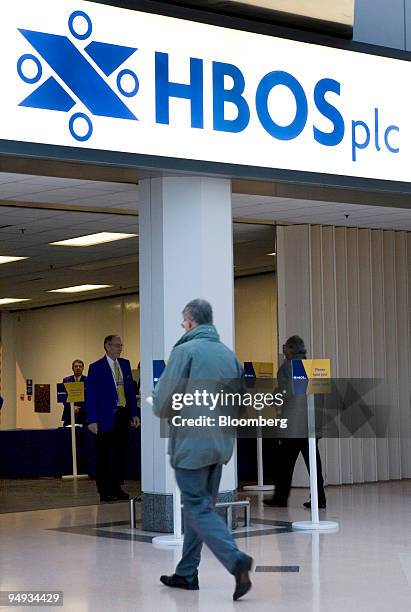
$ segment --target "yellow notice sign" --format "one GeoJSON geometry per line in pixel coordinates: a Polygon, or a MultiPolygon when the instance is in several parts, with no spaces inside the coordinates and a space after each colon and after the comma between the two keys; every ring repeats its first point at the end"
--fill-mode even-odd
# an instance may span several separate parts
{"type": "Polygon", "coordinates": [[[296,395],[327,393],[331,393],[331,385],[330,381],[331,375],[330,359],[308,359],[304,360],[291,360],[292,369],[293,389],[296,395]]]}
{"type": "Polygon", "coordinates": [[[257,379],[272,379],[274,376],[274,367],[273,363],[267,362],[252,362],[255,374],[257,379]]]}
{"type": "Polygon", "coordinates": [[[302,362],[307,376],[308,380],[319,379],[331,379],[331,370],[330,359],[307,359],[302,362]]]}
{"type": "Polygon", "coordinates": [[[303,361],[304,366],[308,377],[308,384],[307,393],[312,394],[327,394],[331,392],[331,386],[329,380],[331,377],[331,372],[330,359],[309,359],[303,361]]]}
{"type": "Polygon", "coordinates": [[[70,403],[84,402],[84,382],[65,382],[64,385],[67,392],[67,402],[70,403]]]}

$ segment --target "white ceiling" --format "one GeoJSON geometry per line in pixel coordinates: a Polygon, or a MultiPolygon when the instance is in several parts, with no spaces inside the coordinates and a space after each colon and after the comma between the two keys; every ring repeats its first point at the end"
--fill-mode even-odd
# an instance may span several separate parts
{"type": "Polygon", "coordinates": [[[316,201],[279,198],[268,196],[233,194],[233,217],[238,217],[275,222],[279,224],[284,223],[298,224],[303,223],[383,229],[402,230],[411,231],[411,209],[398,208],[316,201]]]}
{"type": "MultiPolygon", "coordinates": [[[[280,223],[307,223],[330,224],[342,226],[368,227],[382,229],[411,230],[411,197],[410,209],[390,207],[387,195],[387,207],[330,202],[240,194],[234,193],[233,198],[233,216],[270,221],[280,223]],[[347,221],[345,214],[350,215],[347,221]]],[[[138,185],[131,184],[25,175],[0,172],[0,201],[72,205],[91,208],[125,209],[138,212],[138,185]]],[[[42,214],[38,211],[27,212],[27,219],[31,218],[31,222],[47,226],[46,213],[42,214]]],[[[92,228],[94,215],[83,216],[79,224],[88,223],[92,228]]],[[[12,214],[13,210],[0,208],[0,225],[3,216],[12,214]]],[[[100,227],[110,227],[111,219],[101,220],[100,227]]],[[[54,225],[50,218],[50,226],[54,225]]]]}
{"type": "MultiPolygon", "coordinates": [[[[114,285],[112,289],[74,296],[73,301],[93,296],[138,291],[138,237],[88,248],[52,247],[49,242],[104,231],[138,233],[138,187],[133,184],[83,180],[5,173],[0,173],[0,233],[0,255],[27,256],[28,260],[0,265],[0,297],[27,297],[32,299],[30,307],[68,301],[67,296],[48,294],[47,290],[85,283],[114,285]],[[31,208],[30,205],[78,207],[87,208],[89,212],[31,208]],[[21,203],[27,203],[27,207],[21,207],[21,203]]],[[[411,209],[402,209],[258,196],[234,193],[233,198],[233,217],[275,223],[316,223],[403,230],[411,230],[411,209]]],[[[265,254],[274,251],[274,231],[270,225],[253,225],[234,223],[234,255],[236,275],[275,269],[275,261],[265,254]]]]}
{"type": "MultiPolygon", "coordinates": [[[[97,293],[101,295],[136,290],[138,282],[138,268],[137,264],[138,238],[133,238],[87,248],[81,248],[50,246],[50,242],[76,236],[110,230],[131,233],[138,233],[138,217],[132,216],[53,211],[18,208],[0,207],[0,252],[28,257],[30,259],[0,266],[0,297],[30,297],[36,305],[66,301],[68,296],[58,296],[47,294],[47,290],[87,283],[113,285],[113,289],[97,293]],[[130,263],[117,265],[118,261],[128,261],[132,255],[135,259],[134,264],[130,263]],[[80,269],[85,265],[96,269],[80,269]]],[[[84,294],[75,299],[84,298],[84,294]]]]}
{"type": "Polygon", "coordinates": [[[137,211],[137,186],[132,184],[62,178],[55,177],[35,176],[0,172],[0,200],[39,202],[47,204],[68,204],[92,207],[126,208],[137,211]]]}

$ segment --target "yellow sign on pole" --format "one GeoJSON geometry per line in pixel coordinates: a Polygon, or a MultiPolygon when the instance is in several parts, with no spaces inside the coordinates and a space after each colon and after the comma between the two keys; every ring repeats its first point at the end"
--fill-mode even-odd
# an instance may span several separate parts
{"type": "Polygon", "coordinates": [[[84,402],[84,382],[65,382],[64,385],[67,391],[67,402],[70,403],[84,402]]]}
{"type": "Polygon", "coordinates": [[[294,393],[298,395],[327,393],[331,393],[331,382],[330,384],[331,372],[330,359],[308,359],[304,360],[292,360],[292,369],[293,387],[294,393]]]}
{"type": "Polygon", "coordinates": [[[303,363],[306,374],[309,380],[318,379],[331,379],[331,370],[330,359],[305,359],[303,363]]]}
{"type": "Polygon", "coordinates": [[[274,367],[273,363],[269,362],[251,362],[253,366],[255,374],[257,379],[273,379],[274,375],[274,367]]]}

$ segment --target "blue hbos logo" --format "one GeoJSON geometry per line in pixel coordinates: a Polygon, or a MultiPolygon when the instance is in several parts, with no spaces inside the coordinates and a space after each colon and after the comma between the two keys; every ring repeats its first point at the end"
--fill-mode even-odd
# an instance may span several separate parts
{"type": "MultiPolygon", "coordinates": [[[[67,36],[57,35],[21,29],[20,32],[66,87],[62,86],[55,77],[51,76],[46,80],[21,102],[19,106],[58,111],[69,112],[80,101],[88,110],[94,116],[133,120],[137,118],[91,63],[90,58],[106,77],[110,76],[132,56],[137,49],[128,47],[93,41],[82,49],[75,46],[67,36]]],[[[17,62],[17,70],[20,77],[26,83],[35,84],[41,80],[43,71],[42,65],[38,57],[32,54],[23,54],[17,62]],[[27,67],[34,62],[36,73],[32,76],[27,76],[27,67]]],[[[76,112],[70,116],[68,124],[70,133],[75,140],[82,142],[91,138],[93,131],[93,125],[89,116],[81,112],[76,112]]],[[[79,41],[87,40],[92,34],[92,22],[88,15],[81,11],[73,11],[68,20],[68,28],[73,37],[79,41]]],[[[120,94],[125,97],[133,97],[138,93],[139,82],[135,73],[128,69],[122,69],[117,73],[116,82],[120,94]],[[127,90],[124,85],[127,80],[127,90]]]]}
{"type": "MultiPolygon", "coordinates": [[[[51,76],[21,102],[19,106],[68,112],[75,106],[78,100],[95,116],[133,120],[138,119],[96,69],[90,58],[106,77],[110,76],[132,56],[138,49],[94,41],[81,49],[74,45],[68,37],[21,29],[21,33],[67,88],[62,87],[55,77],[51,76]]],[[[263,129],[275,139],[281,141],[291,141],[298,137],[307,126],[309,114],[307,93],[296,77],[286,71],[276,70],[263,76],[258,84],[255,97],[255,105],[258,119],[263,129]],[[287,88],[295,99],[296,113],[291,123],[285,126],[275,122],[269,111],[269,97],[274,88],[279,86],[287,88]]],[[[246,129],[250,121],[250,106],[245,96],[245,77],[237,65],[212,61],[212,95],[213,129],[220,132],[239,133],[246,129]],[[225,115],[226,105],[230,102],[236,109],[236,117],[228,119],[225,115]],[[227,87],[225,77],[231,77],[231,87],[227,87]]],[[[156,123],[169,125],[170,121],[170,98],[188,99],[190,103],[192,128],[204,129],[204,88],[203,84],[204,60],[190,57],[190,83],[176,83],[169,80],[169,53],[155,52],[155,113],[156,123]]],[[[331,131],[324,131],[312,124],[313,140],[326,147],[335,147],[343,141],[346,130],[346,124],[343,116],[335,104],[327,99],[328,95],[341,96],[341,82],[331,78],[322,78],[316,84],[311,94],[316,108],[332,125],[331,131]]],[[[364,120],[351,120],[351,145],[352,161],[357,162],[358,151],[366,149],[372,144],[377,151],[384,150],[394,154],[400,151],[393,133],[399,133],[399,127],[395,125],[381,128],[380,110],[374,107],[372,126],[364,120]]],[[[32,84],[37,83],[42,78],[42,64],[36,55],[24,54],[18,59],[17,70],[22,81],[32,84]],[[34,62],[37,73],[33,76],[27,76],[23,70],[26,62],[34,62]]],[[[69,16],[68,27],[71,35],[80,42],[88,39],[93,31],[90,17],[82,11],[75,11],[69,16]],[[79,31],[79,22],[82,27],[86,31],[79,31]]],[[[76,141],[87,141],[92,135],[93,127],[90,117],[83,112],[76,112],[69,118],[69,131],[76,141]],[[82,123],[82,131],[75,127],[82,123]]],[[[117,88],[123,97],[134,97],[139,89],[139,82],[135,73],[127,68],[118,72],[116,79],[117,88]],[[128,80],[128,87],[123,86],[128,80]]]]}
{"type": "MultiPolygon", "coordinates": [[[[306,92],[298,80],[288,72],[276,70],[264,75],[257,87],[255,99],[256,110],[260,124],[273,138],[282,141],[290,141],[298,137],[308,125],[308,102],[306,92]],[[295,98],[296,114],[292,122],[286,126],[277,124],[270,114],[268,100],[270,94],[276,86],[285,86],[295,98]]],[[[241,70],[235,65],[213,61],[212,66],[213,100],[213,127],[215,131],[238,133],[246,129],[250,120],[250,107],[244,95],[245,79],[241,70]],[[232,103],[237,109],[236,119],[225,119],[225,103],[232,103]],[[225,88],[225,76],[231,77],[232,83],[231,88],[225,88]]],[[[191,127],[202,129],[204,125],[203,98],[203,60],[196,58],[190,58],[190,84],[173,83],[169,81],[169,54],[157,52],[155,56],[156,100],[156,123],[169,124],[169,101],[171,97],[188,99],[191,103],[191,127]]],[[[320,144],[329,147],[335,147],[342,142],[346,129],[344,118],[336,106],[326,99],[327,94],[341,95],[341,85],[338,81],[330,78],[323,78],[315,85],[313,93],[314,103],[319,112],[331,122],[333,129],[329,132],[322,131],[314,125],[312,127],[314,140],[320,144]]],[[[380,110],[375,107],[372,128],[363,120],[351,120],[352,161],[357,162],[357,150],[366,149],[372,141],[378,152],[384,147],[391,153],[398,153],[399,149],[391,140],[392,132],[399,132],[399,126],[391,125],[380,131],[380,110]]]]}

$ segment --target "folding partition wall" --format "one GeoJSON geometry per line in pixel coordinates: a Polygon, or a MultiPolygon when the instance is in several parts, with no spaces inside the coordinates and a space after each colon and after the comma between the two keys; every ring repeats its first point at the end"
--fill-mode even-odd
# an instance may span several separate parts
{"type": "MultiPolygon", "coordinates": [[[[286,337],[296,333],[305,339],[309,353],[314,357],[331,357],[333,377],[346,378],[385,378],[391,406],[386,438],[357,437],[325,440],[321,442],[328,484],[356,483],[406,478],[411,477],[411,281],[411,232],[325,226],[300,226],[278,227],[278,247],[277,252],[278,274],[279,340],[280,346],[286,337]]],[[[306,473],[300,469],[295,480],[296,485],[306,483],[306,473]]],[[[377,396],[375,401],[381,403],[385,399],[377,396]]]]}

